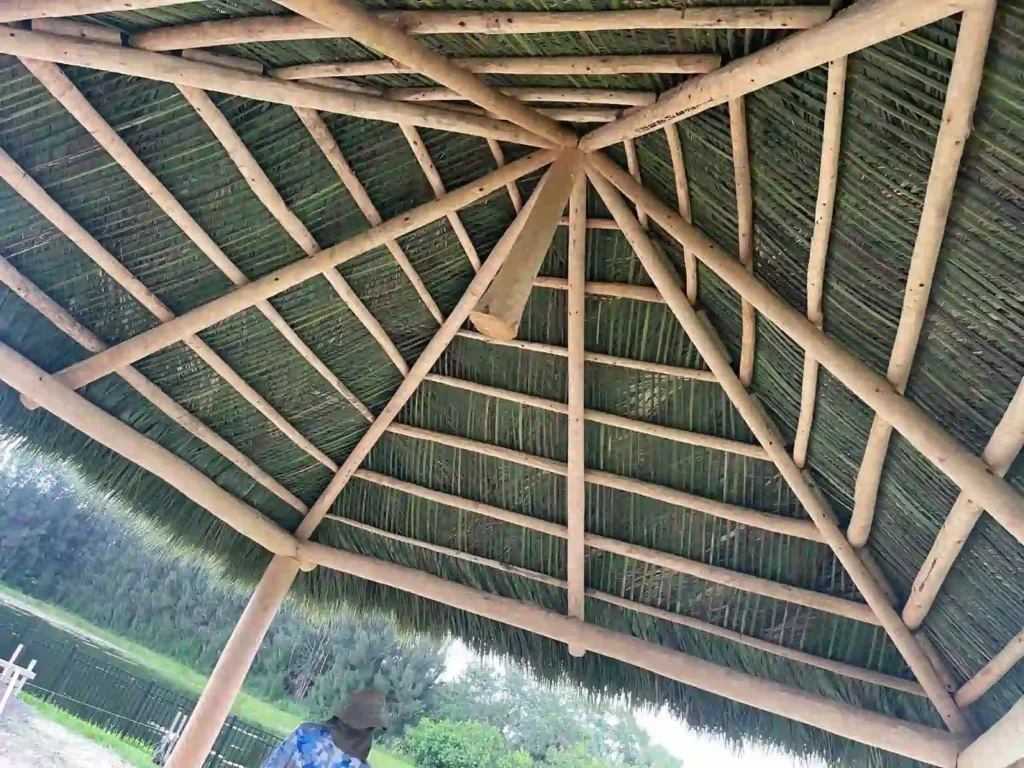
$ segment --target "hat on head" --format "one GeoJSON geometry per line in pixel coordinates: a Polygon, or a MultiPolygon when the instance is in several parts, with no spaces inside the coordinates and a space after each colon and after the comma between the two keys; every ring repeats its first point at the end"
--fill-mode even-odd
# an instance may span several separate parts
{"type": "Polygon", "coordinates": [[[374,690],[366,689],[355,692],[348,701],[334,712],[334,716],[350,727],[361,730],[367,730],[373,728],[385,728],[387,723],[384,709],[386,700],[384,695],[374,690]]]}

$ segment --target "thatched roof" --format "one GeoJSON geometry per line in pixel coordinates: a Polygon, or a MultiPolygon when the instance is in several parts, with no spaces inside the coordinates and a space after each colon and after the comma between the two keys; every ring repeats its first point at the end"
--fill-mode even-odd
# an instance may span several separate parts
{"type": "MultiPolygon", "coordinates": [[[[971,138],[967,143],[906,396],[974,454],[982,454],[1024,375],[1024,70],[1024,1],[999,2],[971,138]]],[[[838,187],[824,282],[824,332],[884,376],[897,331],[960,23],[954,16],[855,53],[849,59],[838,187]]],[[[115,374],[79,390],[93,403],[166,448],[286,530],[294,531],[369,427],[366,418],[252,306],[197,334],[313,451],[291,439],[182,342],[143,357],[135,368],[280,485],[279,494],[170,419],[115,374]]],[[[546,576],[546,580],[465,560],[328,518],[312,539],[566,613],[566,540],[385,486],[369,472],[560,525],[567,523],[565,472],[393,429],[384,434],[334,502],[329,514],[546,576]]],[[[586,467],[663,487],[644,494],[587,482],[586,530],[594,534],[860,605],[865,601],[829,545],[740,524],[678,502],[671,489],[797,521],[808,515],[774,463],[755,451],[702,447],[590,419],[585,432],[586,467]]],[[[753,675],[914,722],[941,728],[942,719],[925,696],[871,683],[643,613],[641,603],[806,654],[911,681],[915,676],[882,627],[588,546],[585,586],[620,601],[587,598],[586,619],[753,675]]],[[[228,294],[233,283],[17,57],[0,55],[0,148],[176,316],[228,294]]],[[[264,205],[195,108],[172,83],[65,65],[63,73],[250,282],[306,257],[301,247],[264,205]]],[[[320,567],[301,576],[296,588],[311,603],[328,609],[339,601],[392,610],[410,627],[452,632],[476,646],[505,652],[594,688],[669,706],[692,725],[737,740],[747,738],[846,765],[903,766],[912,762],[591,653],[577,660],[560,643],[320,567]]],[[[494,344],[466,332],[457,336],[397,418],[398,423],[560,462],[567,461],[567,420],[562,412],[455,385],[445,377],[566,403],[567,292],[538,286],[528,302],[517,338],[563,349],[494,344]]],[[[589,294],[586,300],[586,350],[620,359],[586,365],[586,408],[642,422],[753,445],[755,437],[665,303],[589,294]],[[626,367],[632,359],[706,373],[683,376],[626,367]]],[[[814,225],[829,70],[820,66],[745,96],[753,189],[755,274],[800,313],[806,312],[808,256],[814,225]]],[[[216,554],[239,576],[257,578],[269,559],[267,552],[168,485],[0,385],[0,429],[47,455],[72,461],[99,488],[119,494],[164,536],[216,554]]],[[[1002,525],[983,514],[922,625],[957,688],[973,677],[1024,628],[1024,548],[1002,525]]],[[[116,346],[161,322],[21,194],[0,183],[0,243],[3,259],[107,345],[116,346]]],[[[317,246],[327,248],[369,229],[368,219],[291,106],[212,92],[208,95],[317,246]]],[[[897,431],[888,446],[867,548],[901,607],[960,489],[897,431]]],[[[414,39],[451,57],[591,56],[696,53],[737,60],[793,33],[786,30],[743,28],[423,35],[414,39]]],[[[403,380],[403,371],[326,280],[319,276],[271,298],[270,304],[326,368],[374,414],[380,414],[403,380]]],[[[393,123],[322,112],[324,123],[384,221],[436,197],[401,128],[393,123]]],[[[824,367],[820,371],[806,468],[845,530],[874,412],[824,367]]],[[[738,251],[737,201],[728,109],[723,104],[678,122],[694,224],[733,255],[738,251]]],[[[340,272],[409,365],[439,329],[437,320],[387,247],[377,247],[341,265],[340,272]]],[[[791,449],[801,409],[804,351],[774,324],[759,316],[751,387],[791,449]]],[[[401,248],[444,317],[450,315],[475,273],[449,217],[398,238],[401,248]]],[[[0,284],[0,341],[53,374],[91,355],[10,289],[0,284]]],[[[287,11],[265,0],[209,0],[76,18],[118,32],[127,47],[151,29],[287,11]]],[[[334,38],[236,43],[210,49],[273,68],[380,58],[352,39],[334,38]]],[[[496,159],[482,137],[422,127],[417,130],[448,192],[494,171],[496,159]]],[[[587,281],[651,286],[649,277],[619,230],[590,229],[585,240],[587,281]]],[[[573,76],[483,74],[492,86],[623,89],[659,95],[690,77],[676,74],[573,76]]],[[[699,303],[738,366],[743,333],[740,296],[710,269],[699,266],[699,303]]],[[[457,214],[482,260],[517,216],[503,187],[457,214]]],[[[666,134],[659,129],[635,140],[643,185],[676,209],[676,180],[666,134]]],[[[995,722],[1024,694],[1024,667],[1018,665],[966,710],[984,728],[995,722]]],[[[620,10],[641,4],[469,0],[436,7],[512,11],[620,10]]],[[[378,90],[438,85],[420,74],[391,74],[349,79],[378,90]]],[[[558,229],[540,275],[567,276],[567,230],[558,229]]],[[[651,235],[683,274],[685,250],[658,225],[651,235]]],[[[590,188],[587,215],[608,220],[608,209],[590,188]]],[[[502,141],[506,162],[527,156],[534,148],[502,141]]],[[[1021,491],[1024,463],[1018,458],[1005,477],[1021,491]]],[[[537,170],[517,183],[524,200],[542,174],[537,170]]],[[[422,3],[364,2],[373,8],[422,8],[422,3]]],[[[625,149],[617,142],[606,153],[626,168],[625,149]]],[[[666,2],[664,7],[691,8],[708,2],[666,2]]]]}

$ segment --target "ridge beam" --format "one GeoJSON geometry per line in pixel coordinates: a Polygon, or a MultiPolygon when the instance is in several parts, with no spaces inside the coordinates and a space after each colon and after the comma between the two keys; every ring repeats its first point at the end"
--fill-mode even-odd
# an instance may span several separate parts
{"type": "Polygon", "coordinates": [[[549,181],[540,192],[537,203],[527,215],[516,239],[511,243],[510,252],[487,291],[470,314],[470,320],[479,331],[490,338],[510,340],[516,337],[527,301],[544,259],[550,247],[557,227],[576,180],[582,173],[582,155],[574,150],[567,150],[562,152],[551,168],[549,181]]]}

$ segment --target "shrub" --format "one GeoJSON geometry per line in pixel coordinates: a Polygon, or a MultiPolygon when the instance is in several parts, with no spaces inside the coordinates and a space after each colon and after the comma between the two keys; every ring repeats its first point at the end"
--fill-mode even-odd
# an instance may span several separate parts
{"type": "Polygon", "coordinates": [[[534,762],[526,752],[512,750],[507,739],[497,728],[476,721],[433,721],[426,718],[408,731],[403,739],[403,750],[412,757],[420,768],[478,768],[482,766],[494,766],[498,768],[533,768],[534,762]]]}

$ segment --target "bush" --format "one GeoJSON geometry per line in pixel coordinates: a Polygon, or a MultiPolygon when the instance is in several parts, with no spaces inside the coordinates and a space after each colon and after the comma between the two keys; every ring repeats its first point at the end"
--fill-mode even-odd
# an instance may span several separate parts
{"type": "Polygon", "coordinates": [[[497,728],[475,721],[435,721],[425,718],[407,732],[402,742],[403,751],[413,758],[420,768],[478,768],[482,766],[494,766],[498,768],[533,768],[533,759],[525,752],[512,750],[507,739],[497,728]]]}

